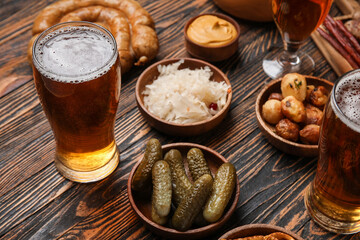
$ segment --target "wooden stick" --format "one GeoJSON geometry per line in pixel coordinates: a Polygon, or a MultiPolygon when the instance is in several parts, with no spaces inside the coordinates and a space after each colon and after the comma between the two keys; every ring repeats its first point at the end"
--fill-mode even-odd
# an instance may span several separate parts
{"type": "Polygon", "coordinates": [[[349,14],[345,15],[333,17],[334,20],[347,20],[352,19],[353,15],[354,14],[349,14]]]}
{"type": "Polygon", "coordinates": [[[359,7],[359,3],[355,0],[335,0],[336,5],[339,7],[343,14],[347,15],[348,14],[353,14],[355,8],[359,7]]]}

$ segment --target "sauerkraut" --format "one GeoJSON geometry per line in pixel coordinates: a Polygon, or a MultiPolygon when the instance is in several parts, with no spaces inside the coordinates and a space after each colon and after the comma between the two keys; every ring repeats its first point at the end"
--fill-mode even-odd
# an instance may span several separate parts
{"type": "Polygon", "coordinates": [[[209,80],[213,74],[210,68],[206,66],[203,68],[192,70],[188,68],[184,69],[178,69],[183,62],[183,59],[170,65],[159,65],[158,70],[160,74],[156,80],[151,84],[145,86],[145,90],[143,91],[145,107],[153,114],[162,119],[174,123],[183,124],[196,122],[209,119],[223,108],[226,102],[228,91],[230,91],[229,86],[224,82],[217,82],[209,80]],[[217,104],[216,111],[208,107],[213,103],[217,104]]]}

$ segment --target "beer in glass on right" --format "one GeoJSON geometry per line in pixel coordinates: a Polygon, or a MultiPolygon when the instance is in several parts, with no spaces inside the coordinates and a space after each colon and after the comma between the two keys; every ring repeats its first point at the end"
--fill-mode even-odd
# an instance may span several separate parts
{"type": "Polygon", "coordinates": [[[360,69],[348,73],[338,79],[334,86],[328,102],[325,108],[323,123],[321,129],[319,144],[319,156],[316,175],[305,197],[305,204],[314,221],[327,230],[338,233],[347,234],[355,233],[360,231],[360,69]]]}

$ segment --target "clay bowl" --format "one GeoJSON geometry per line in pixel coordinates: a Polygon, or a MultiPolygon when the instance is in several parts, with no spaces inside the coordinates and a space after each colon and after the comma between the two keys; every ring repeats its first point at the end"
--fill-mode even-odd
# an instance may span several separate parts
{"type": "Polygon", "coordinates": [[[231,239],[255,236],[258,235],[267,235],[276,232],[281,232],[286,234],[290,236],[296,240],[302,240],[304,239],[291,232],[281,227],[271,225],[267,224],[250,224],[248,225],[241,226],[227,232],[219,238],[219,240],[224,239],[231,239]]]}
{"type": "MultiPolygon", "coordinates": [[[[232,196],[222,217],[217,222],[198,228],[192,228],[186,231],[181,232],[169,227],[169,225],[162,226],[152,221],[151,216],[151,195],[142,193],[138,194],[131,189],[131,183],[134,174],[139,165],[140,161],[138,161],[133,168],[129,176],[127,188],[130,203],[137,216],[140,218],[147,228],[156,234],[165,238],[172,239],[201,239],[213,233],[221,228],[234,212],[239,198],[240,188],[238,178],[237,183],[232,196]]],[[[176,149],[180,151],[185,160],[188,150],[194,147],[201,149],[212,173],[214,175],[220,166],[227,161],[223,156],[211,149],[197,144],[189,143],[175,143],[162,146],[164,154],[172,149],[176,149]]],[[[187,167],[185,163],[185,167],[187,171],[187,167]]]]}
{"type": "Polygon", "coordinates": [[[222,61],[230,57],[236,53],[238,49],[238,41],[240,34],[240,29],[239,25],[235,20],[228,16],[222,14],[216,13],[206,13],[199,15],[192,18],[185,24],[184,30],[185,46],[187,51],[193,56],[197,58],[212,62],[222,61]],[[237,31],[237,37],[232,41],[225,45],[217,47],[212,47],[201,45],[192,41],[188,36],[187,33],[188,28],[193,21],[197,18],[204,15],[213,15],[225,20],[233,24],[237,31]]]}
{"type": "MultiPolygon", "coordinates": [[[[226,103],[223,109],[209,119],[193,123],[183,124],[171,123],[160,118],[151,113],[144,105],[144,95],[142,94],[147,84],[151,84],[159,75],[158,68],[157,70],[158,65],[168,65],[178,61],[181,59],[164,59],[148,67],[140,76],[137,81],[135,92],[137,104],[140,112],[150,125],[160,131],[166,134],[176,136],[193,136],[202,134],[209,131],[217,126],[225,117],[230,107],[232,96],[232,92],[228,93],[226,103]]],[[[224,73],[216,67],[204,61],[191,58],[183,58],[184,63],[180,65],[179,69],[187,68],[194,69],[202,68],[208,66],[213,73],[211,80],[213,81],[220,82],[224,81],[231,88],[230,82],[224,73]]]]}
{"type": "MultiPolygon", "coordinates": [[[[281,83],[281,78],[272,81],[264,87],[257,97],[255,108],[257,121],[259,127],[262,132],[271,144],[283,152],[292,155],[306,157],[314,157],[318,155],[318,145],[313,145],[294,142],[285,139],[279,136],[275,132],[275,126],[268,123],[262,118],[262,106],[267,100],[270,94],[274,92],[281,93],[280,87],[281,83]]],[[[312,76],[306,76],[307,85],[324,86],[330,93],[332,88],[333,84],[327,80],[312,76]]]]}

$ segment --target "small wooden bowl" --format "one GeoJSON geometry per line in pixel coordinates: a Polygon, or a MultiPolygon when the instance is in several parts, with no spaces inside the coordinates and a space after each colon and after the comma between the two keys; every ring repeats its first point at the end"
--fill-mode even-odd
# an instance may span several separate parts
{"type": "Polygon", "coordinates": [[[268,224],[250,224],[248,225],[241,226],[229,231],[220,237],[219,240],[224,239],[231,239],[255,236],[258,235],[267,235],[276,232],[281,232],[286,234],[290,236],[296,240],[302,240],[304,239],[295,234],[281,227],[275,226],[268,224]]]}
{"type": "MultiPolygon", "coordinates": [[[[166,59],[157,62],[146,69],[140,76],[137,81],[135,91],[137,104],[141,114],[151,126],[166,134],[176,136],[193,136],[202,134],[209,131],[218,125],[225,117],[230,107],[232,96],[232,92],[230,91],[227,96],[227,100],[225,106],[215,115],[209,119],[193,123],[183,124],[171,123],[160,118],[151,113],[144,105],[144,96],[142,93],[144,90],[146,85],[151,84],[159,75],[158,68],[157,70],[158,65],[168,65],[179,61],[182,59],[166,59]]],[[[180,65],[179,69],[187,68],[192,69],[204,68],[206,65],[210,68],[213,74],[211,77],[211,81],[224,82],[231,87],[230,82],[224,73],[216,67],[204,61],[191,58],[183,58],[184,63],[180,65]]]]}
{"type": "MultiPolygon", "coordinates": [[[[198,228],[192,228],[186,231],[182,232],[169,227],[168,225],[162,226],[152,221],[151,216],[151,197],[148,193],[146,197],[144,193],[138,194],[131,189],[131,184],[133,176],[141,161],[138,161],[133,168],[129,176],[127,187],[128,195],[130,203],[136,214],[140,218],[147,228],[156,234],[165,238],[174,239],[200,239],[213,233],[223,226],[225,222],[229,220],[230,216],[232,215],[236,208],[239,197],[240,189],[238,178],[237,179],[237,183],[232,196],[226,208],[222,217],[217,222],[198,228]]],[[[180,151],[185,161],[187,152],[194,147],[201,149],[212,173],[215,175],[218,169],[222,164],[228,162],[223,156],[211,149],[201,145],[190,143],[175,143],[162,146],[164,154],[172,149],[176,149],[180,151]]],[[[187,170],[187,164],[185,164],[185,169],[187,170]]]]}
{"type": "Polygon", "coordinates": [[[184,28],[185,46],[188,52],[193,56],[197,58],[212,62],[222,61],[230,57],[236,53],[238,49],[238,40],[240,36],[240,29],[239,25],[235,20],[228,16],[222,14],[216,13],[205,13],[194,17],[189,20],[186,24],[184,28]],[[191,23],[197,18],[204,15],[213,15],[225,20],[233,24],[237,31],[237,35],[235,39],[227,44],[222,46],[216,47],[212,47],[201,45],[192,41],[187,35],[187,31],[191,23]]]}
{"type": "MultiPolygon", "coordinates": [[[[277,93],[281,93],[281,78],[272,81],[262,89],[257,98],[255,108],[258,125],[260,129],[271,144],[280,150],[288,154],[297,156],[308,157],[313,157],[318,155],[318,145],[304,144],[290,141],[285,139],[281,137],[275,133],[275,126],[268,123],[263,119],[262,114],[262,106],[267,100],[270,94],[275,92],[277,93]]],[[[330,93],[332,88],[333,84],[327,80],[312,76],[306,76],[307,85],[324,86],[330,93]]]]}

